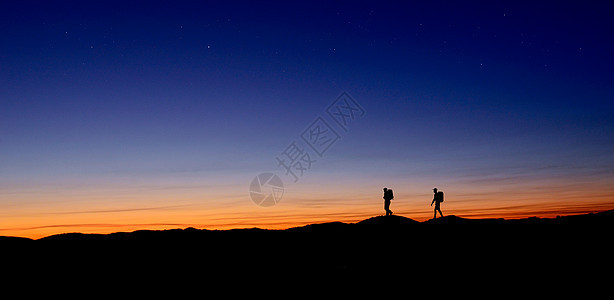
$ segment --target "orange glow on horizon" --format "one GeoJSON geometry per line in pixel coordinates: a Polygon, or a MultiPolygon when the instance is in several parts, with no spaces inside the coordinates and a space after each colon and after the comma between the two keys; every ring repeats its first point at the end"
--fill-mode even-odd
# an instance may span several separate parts
{"type": "MultiPolygon", "coordinates": [[[[210,190],[188,189],[161,189],[129,191],[108,189],[104,190],[88,189],[83,190],[67,189],[59,191],[45,190],[28,193],[6,193],[0,196],[1,203],[6,203],[1,208],[0,235],[26,237],[35,239],[55,234],[71,232],[96,233],[128,232],[138,230],[156,230],[193,227],[200,229],[223,229],[244,228],[283,229],[310,224],[337,221],[351,223],[384,214],[380,183],[369,184],[336,182],[325,186],[318,182],[314,184],[305,179],[300,185],[288,187],[280,203],[272,207],[259,207],[251,201],[243,185],[221,189],[216,186],[210,190]],[[224,194],[224,190],[243,192],[224,194]]],[[[614,209],[614,187],[606,181],[579,182],[562,180],[558,182],[533,182],[505,186],[483,185],[478,188],[459,182],[448,182],[440,187],[446,195],[442,208],[444,215],[454,215],[467,218],[523,218],[532,216],[547,217],[604,211],[614,209]]],[[[431,185],[414,179],[410,184],[401,181],[387,185],[396,191],[391,207],[393,213],[422,222],[433,217],[433,208],[429,206],[432,198],[431,185]]]]}
{"type": "MultiPolygon", "coordinates": [[[[101,212],[77,212],[65,214],[51,214],[44,216],[15,217],[4,218],[0,235],[26,237],[36,239],[55,234],[73,232],[105,234],[115,232],[128,232],[138,230],[157,230],[192,227],[200,229],[229,229],[242,228],[283,229],[311,224],[336,221],[352,223],[374,216],[383,215],[383,202],[363,203],[349,207],[342,205],[333,205],[322,208],[301,207],[289,200],[272,208],[261,208],[248,201],[241,209],[211,209],[194,207],[134,210],[101,212]]],[[[532,216],[547,217],[604,211],[614,209],[614,199],[610,197],[580,204],[563,202],[545,202],[529,204],[491,205],[487,208],[484,201],[456,201],[449,196],[442,205],[444,215],[455,215],[467,218],[523,218],[532,216]]],[[[430,199],[419,202],[404,201],[397,197],[391,207],[395,214],[421,221],[432,218],[433,211],[429,205],[430,199]]]]}

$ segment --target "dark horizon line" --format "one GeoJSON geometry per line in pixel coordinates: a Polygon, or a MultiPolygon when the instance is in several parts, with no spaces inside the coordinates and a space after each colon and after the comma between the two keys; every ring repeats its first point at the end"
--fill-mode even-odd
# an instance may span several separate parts
{"type": "Polygon", "coordinates": [[[537,222],[551,224],[557,220],[563,220],[571,218],[588,217],[598,215],[603,216],[606,218],[614,219],[614,209],[577,214],[562,215],[554,217],[541,217],[533,216],[522,218],[513,218],[509,219],[501,218],[469,218],[453,215],[448,215],[434,219],[430,219],[423,221],[417,221],[401,215],[394,215],[390,216],[380,215],[375,216],[359,221],[352,223],[347,223],[339,221],[334,221],[318,223],[314,223],[282,229],[270,229],[255,227],[247,228],[217,229],[195,228],[191,226],[183,228],[155,229],[141,229],[128,232],[98,233],[64,232],[34,239],[26,237],[14,236],[0,236],[0,239],[18,239],[34,241],[50,239],[55,241],[54,237],[67,237],[71,236],[92,237],[107,237],[120,234],[133,234],[139,232],[160,232],[192,230],[201,231],[211,231],[220,232],[256,230],[267,231],[300,231],[315,226],[323,226],[335,224],[344,225],[385,225],[398,224],[402,225],[413,224],[492,224],[496,223],[501,224],[537,224],[537,222]]]}

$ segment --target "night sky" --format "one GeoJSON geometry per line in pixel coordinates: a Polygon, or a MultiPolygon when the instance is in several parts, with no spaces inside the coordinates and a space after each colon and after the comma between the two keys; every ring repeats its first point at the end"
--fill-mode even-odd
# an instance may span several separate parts
{"type": "Polygon", "coordinates": [[[606,1],[485,3],[428,1],[413,3],[359,2],[258,2],[206,1],[202,3],[177,1],[132,3],[99,1],[2,1],[0,9],[0,234],[36,237],[62,232],[104,232],[185,227],[210,228],[262,227],[283,228],[324,221],[353,222],[383,213],[382,187],[391,187],[396,195],[390,208],[397,214],[421,221],[432,217],[432,187],[445,191],[442,213],[468,217],[543,217],[614,209],[614,5],[606,1]],[[285,187],[282,200],[270,207],[257,206],[249,197],[250,182],[263,171],[278,174],[285,187]],[[307,146],[300,136],[321,117],[340,137],[320,156],[307,146]],[[293,142],[314,161],[296,181],[277,161],[293,142]],[[349,95],[364,112],[351,120],[344,131],[326,111],[341,95],[349,95]]]}

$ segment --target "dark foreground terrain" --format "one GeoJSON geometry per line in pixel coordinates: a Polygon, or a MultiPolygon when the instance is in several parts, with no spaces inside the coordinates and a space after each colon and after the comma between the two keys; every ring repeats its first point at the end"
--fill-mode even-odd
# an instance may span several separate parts
{"type": "Polygon", "coordinates": [[[552,219],[531,218],[518,220],[488,219],[466,219],[454,216],[419,222],[401,216],[375,217],[353,224],[336,222],[310,225],[284,230],[243,229],[219,231],[189,228],[158,231],[145,230],[107,235],[71,233],[55,235],[37,240],[17,238],[0,238],[0,244],[6,261],[24,278],[40,276],[53,279],[64,278],[83,280],[111,279],[130,282],[139,278],[157,278],[164,282],[170,280],[202,283],[205,278],[224,281],[241,279],[265,286],[299,277],[316,278],[327,278],[328,282],[343,281],[353,278],[378,278],[382,280],[401,280],[415,287],[421,282],[428,282],[435,286],[464,285],[471,284],[481,286],[502,285],[512,290],[516,287],[540,287],[553,284],[557,289],[574,287],[581,283],[597,286],[611,283],[613,246],[614,210],[599,213],[560,217],[552,219]]]}

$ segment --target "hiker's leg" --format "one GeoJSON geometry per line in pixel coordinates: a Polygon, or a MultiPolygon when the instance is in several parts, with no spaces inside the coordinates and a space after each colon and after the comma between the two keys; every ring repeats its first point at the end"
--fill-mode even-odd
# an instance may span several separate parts
{"type": "Polygon", "coordinates": [[[436,217],[437,212],[435,209],[434,212],[434,220],[436,217]]]}
{"type": "Polygon", "coordinates": [[[439,212],[441,217],[443,217],[443,215],[440,209],[438,210],[439,212]]]}

